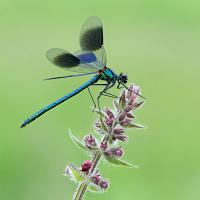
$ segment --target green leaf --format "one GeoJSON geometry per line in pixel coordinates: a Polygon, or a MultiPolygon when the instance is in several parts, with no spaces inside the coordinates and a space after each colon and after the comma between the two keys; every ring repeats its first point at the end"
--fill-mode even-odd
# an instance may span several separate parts
{"type": "Polygon", "coordinates": [[[84,150],[89,151],[82,142],[73,135],[69,129],[69,133],[70,137],[74,143],[77,147],[84,150]]]}
{"type": "Polygon", "coordinates": [[[139,108],[142,104],[143,106],[144,101],[140,101],[142,102],[137,103],[133,106],[135,110],[136,109],[139,108]]]}
{"type": "Polygon", "coordinates": [[[128,128],[144,128],[144,126],[137,124],[129,124],[124,127],[128,128]]]}
{"type": "Polygon", "coordinates": [[[67,166],[70,171],[69,174],[73,181],[74,180],[76,182],[81,182],[85,180],[85,178],[81,172],[71,163],[67,166]]]}
{"type": "Polygon", "coordinates": [[[144,128],[144,126],[136,124],[129,124],[127,125],[123,125],[123,127],[128,128],[144,128]]]}
{"type": "Polygon", "coordinates": [[[107,127],[102,118],[101,116],[100,119],[100,120],[102,128],[105,132],[109,132],[108,131],[107,127]]]}
{"type": "Polygon", "coordinates": [[[105,117],[104,113],[101,112],[101,111],[93,110],[102,117],[104,118],[105,117]]]}
{"type": "Polygon", "coordinates": [[[91,192],[102,192],[101,188],[99,186],[92,183],[89,185],[88,186],[88,190],[91,192]]]}
{"type": "Polygon", "coordinates": [[[133,168],[131,167],[138,168],[138,166],[137,165],[133,165],[129,163],[128,163],[125,161],[121,160],[111,157],[105,156],[106,160],[115,165],[118,165],[126,167],[130,167],[133,168]]]}
{"type": "Polygon", "coordinates": [[[113,102],[116,109],[119,110],[119,104],[115,99],[113,102]]]}

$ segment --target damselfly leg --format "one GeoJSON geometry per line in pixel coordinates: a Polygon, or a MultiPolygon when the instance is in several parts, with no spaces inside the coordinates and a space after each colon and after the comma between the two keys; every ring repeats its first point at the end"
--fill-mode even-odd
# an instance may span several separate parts
{"type": "Polygon", "coordinates": [[[93,110],[92,108],[93,113],[96,107],[96,104],[91,92],[89,87],[87,88],[90,96],[94,105],[93,110]]]}
{"type": "MultiPolygon", "coordinates": [[[[106,92],[109,88],[108,89],[101,91],[99,97],[98,95],[97,101],[98,103],[100,98],[102,96],[104,96],[114,98],[119,98],[119,97],[113,94],[106,92]]],[[[96,104],[93,96],[91,91],[89,87],[88,86],[88,91],[94,105],[94,107],[92,111],[94,111],[96,107],[96,104]]],[[[109,84],[92,84],[94,85],[90,85],[93,86],[106,86],[109,84]]],[[[98,109],[100,110],[99,102],[98,105],[98,109]]]]}
{"type": "MultiPolygon", "coordinates": [[[[109,95],[105,95],[108,89],[109,89],[114,86],[115,83],[113,82],[111,82],[107,84],[103,90],[102,90],[97,98],[98,108],[100,112],[100,97],[103,96],[107,96],[109,95]]],[[[111,97],[110,95],[109,97],[111,97]]]]}
{"type": "Polygon", "coordinates": [[[125,87],[121,86],[120,88],[121,83],[118,83],[117,88],[117,89],[121,89],[125,87]]]}

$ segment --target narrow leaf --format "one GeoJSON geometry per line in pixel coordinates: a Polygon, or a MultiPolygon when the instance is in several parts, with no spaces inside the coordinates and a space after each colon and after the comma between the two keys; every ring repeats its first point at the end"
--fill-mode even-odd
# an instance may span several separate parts
{"type": "Polygon", "coordinates": [[[123,127],[128,128],[144,128],[144,126],[136,124],[129,124],[127,125],[123,125],[123,127]]]}
{"type": "Polygon", "coordinates": [[[88,190],[91,192],[102,192],[101,188],[99,186],[92,183],[89,185],[88,186],[88,190]]]}
{"type": "Polygon", "coordinates": [[[101,126],[104,131],[107,132],[108,132],[108,131],[107,127],[102,118],[101,116],[100,118],[101,126]]]}
{"type": "Polygon", "coordinates": [[[85,180],[85,178],[81,172],[71,163],[67,166],[68,170],[68,174],[71,178],[73,180],[76,182],[81,182],[85,180]]]}
{"type": "Polygon", "coordinates": [[[115,99],[113,102],[116,109],[119,110],[119,104],[115,99]]]}
{"type": "Polygon", "coordinates": [[[125,92],[124,90],[120,98],[119,102],[119,106],[122,110],[125,106],[126,101],[125,98],[125,92]]]}
{"type": "Polygon", "coordinates": [[[133,107],[135,108],[133,109],[136,109],[140,107],[142,104],[143,106],[144,101],[137,103],[135,103],[133,107]]]}
{"type": "Polygon", "coordinates": [[[69,133],[70,137],[74,143],[77,147],[84,150],[89,151],[82,142],[73,135],[69,129],[69,133]]]}
{"type": "Polygon", "coordinates": [[[94,111],[102,117],[105,117],[104,113],[100,112],[102,111],[95,110],[94,111]]]}
{"type": "Polygon", "coordinates": [[[138,168],[138,166],[137,165],[133,165],[129,163],[128,163],[125,161],[121,160],[111,157],[109,157],[105,156],[106,160],[115,165],[118,165],[126,167],[131,167],[138,168]]]}

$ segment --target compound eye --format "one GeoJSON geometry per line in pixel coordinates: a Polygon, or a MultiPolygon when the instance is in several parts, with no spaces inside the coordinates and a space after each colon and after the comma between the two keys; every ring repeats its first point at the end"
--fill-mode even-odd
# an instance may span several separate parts
{"type": "Polygon", "coordinates": [[[123,74],[123,77],[127,78],[127,74],[123,74]]]}
{"type": "Polygon", "coordinates": [[[123,74],[122,79],[124,83],[127,83],[127,80],[128,78],[126,74],[123,74]]]}

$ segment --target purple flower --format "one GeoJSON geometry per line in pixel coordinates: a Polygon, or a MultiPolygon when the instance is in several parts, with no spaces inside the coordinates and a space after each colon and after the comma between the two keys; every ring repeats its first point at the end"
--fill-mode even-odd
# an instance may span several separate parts
{"type": "Polygon", "coordinates": [[[121,157],[124,153],[123,149],[120,147],[116,147],[118,148],[111,148],[104,152],[104,155],[110,157],[121,157]]]}
{"type": "Polygon", "coordinates": [[[127,136],[123,134],[118,134],[120,135],[113,135],[112,138],[114,140],[118,139],[119,140],[124,141],[122,142],[127,142],[128,137],[127,136]]]}
{"type": "Polygon", "coordinates": [[[97,145],[94,137],[90,134],[90,135],[85,136],[84,138],[85,146],[89,149],[94,149],[97,145]]]}
{"type": "Polygon", "coordinates": [[[81,166],[81,170],[84,172],[88,172],[92,166],[92,162],[89,160],[88,160],[84,161],[84,162],[81,166]]]}
{"type": "Polygon", "coordinates": [[[128,88],[125,88],[122,92],[119,99],[115,99],[113,102],[115,111],[107,108],[102,111],[95,111],[99,116],[99,120],[96,121],[94,125],[95,130],[101,135],[100,139],[96,139],[95,137],[90,134],[84,137],[83,141],[79,141],[76,137],[72,137],[73,142],[83,149],[87,148],[93,157],[89,160],[84,161],[82,165],[78,169],[72,166],[72,168],[69,167],[65,169],[66,174],[73,174],[74,170],[78,173],[74,175],[80,176],[82,178],[79,180],[77,179],[79,183],[79,188],[76,193],[76,197],[80,197],[80,195],[84,195],[84,192],[87,191],[87,185],[91,184],[99,190],[106,190],[109,186],[109,182],[101,177],[98,171],[97,166],[103,155],[107,161],[117,165],[131,166],[132,165],[120,159],[124,154],[124,150],[121,146],[116,146],[116,139],[127,143],[128,137],[124,133],[127,128],[139,128],[143,127],[134,123],[135,117],[131,112],[139,107],[144,103],[138,101],[138,97],[140,92],[139,87],[132,85],[128,88]]]}
{"type": "Polygon", "coordinates": [[[116,149],[115,149],[114,153],[116,157],[121,157],[124,153],[123,149],[121,147],[116,149]]]}
{"type": "Polygon", "coordinates": [[[69,167],[67,166],[65,170],[66,175],[71,175],[71,171],[69,167]]]}
{"type": "Polygon", "coordinates": [[[107,148],[107,142],[101,142],[100,147],[104,152],[107,148]]]}
{"type": "Polygon", "coordinates": [[[100,121],[96,121],[95,124],[96,129],[97,128],[101,128],[101,124],[100,121]]]}
{"type": "Polygon", "coordinates": [[[124,120],[126,116],[125,113],[123,113],[119,116],[118,120],[119,118],[119,122],[120,121],[124,120]]]}
{"type": "Polygon", "coordinates": [[[105,157],[106,156],[111,157],[113,156],[113,151],[110,149],[104,152],[105,157]]]}
{"type": "Polygon", "coordinates": [[[132,86],[128,87],[130,88],[128,89],[132,91],[128,91],[127,95],[128,103],[129,106],[133,105],[133,104],[135,101],[140,92],[139,87],[137,86],[130,85],[132,86]]]}
{"type": "Polygon", "coordinates": [[[133,92],[133,84],[131,85],[130,86],[126,96],[128,100],[129,98],[130,100],[130,98],[133,92]]]}
{"type": "Polygon", "coordinates": [[[131,106],[126,106],[124,110],[124,112],[128,113],[129,112],[133,109],[132,108],[131,106]]]}
{"type": "Polygon", "coordinates": [[[104,180],[102,180],[99,184],[102,190],[103,189],[104,190],[108,188],[109,186],[108,182],[104,180]]]}
{"type": "Polygon", "coordinates": [[[105,120],[105,122],[108,127],[112,127],[113,121],[114,119],[110,117],[106,117],[105,120]]]}
{"type": "Polygon", "coordinates": [[[109,117],[113,119],[115,119],[115,117],[113,113],[110,109],[107,108],[105,111],[105,112],[107,115],[109,117]]]}
{"type": "Polygon", "coordinates": [[[129,118],[136,118],[130,113],[126,113],[126,116],[129,118]]]}
{"type": "Polygon", "coordinates": [[[98,174],[94,174],[96,175],[92,176],[92,181],[96,184],[98,185],[101,180],[101,176],[98,174]]]}
{"type": "Polygon", "coordinates": [[[124,120],[119,122],[120,125],[124,126],[129,125],[132,121],[133,120],[127,118],[125,119],[124,120]]]}
{"type": "Polygon", "coordinates": [[[117,139],[123,141],[127,141],[127,136],[122,133],[124,133],[124,129],[122,128],[117,128],[113,130],[112,139],[115,140],[117,139]]]}

